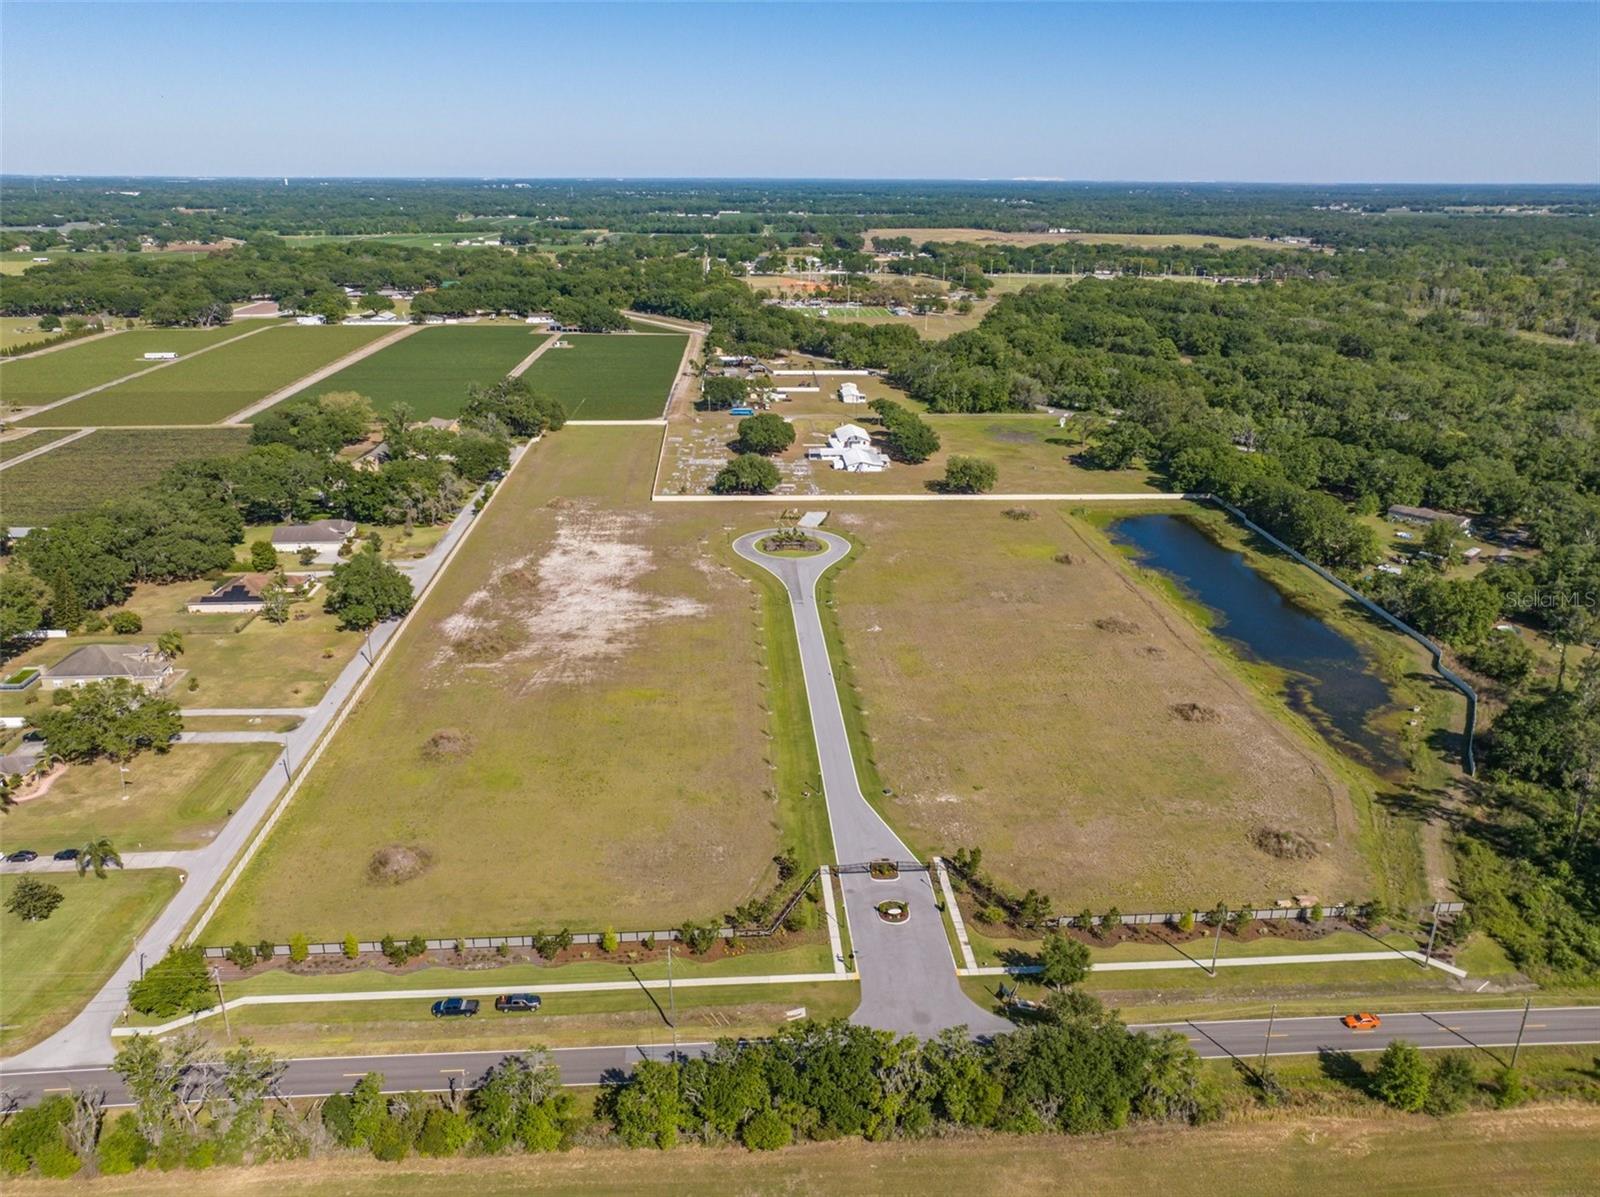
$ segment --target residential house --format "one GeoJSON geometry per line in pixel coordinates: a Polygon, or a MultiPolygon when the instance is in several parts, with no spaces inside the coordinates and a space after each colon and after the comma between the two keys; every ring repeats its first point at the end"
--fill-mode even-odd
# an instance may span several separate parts
{"type": "Polygon", "coordinates": [[[851,472],[880,472],[888,468],[890,458],[873,448],[870,435],[863,429],[853,424],[844,424],[830,433],[826,444],[806,448],[806,457],[811,460],[825,460],[831,462],[833,469],[851,472]]]}
{"type": "Polygon", "coordinates": [[[306,524],[285,525],[276,529],[271,536],[273,547],[280,552],[297,553],[308,548],[315,551],[321,557],[331,559],[337,556],[338,550],[355,535],[356,524],[351,520],[322,520],[306,524]]]}
{"type": "Polygon", "coordinates": [[[837,393],[841,402],[848,405],[863,405],[867,403],[867,399],[865,395],[855,383],[847,381],[840,385],[837,393]]]}
{"type": "MultiPolygon", "coordinates": [[[[263,605],[262,592],[276,579],[273,573],[248,573],[228,580],[209,593],[189,601],[185,608],[192,613],[252,613],[260,611],[263,605]]],[[[284,575],[284,585],[299,598],[308,597],[320,586],[320,581],[313,575],[284,575]]]]}
{"type": "Polygon", "coordinates": [[[1471,522],[1469,517],[1457,514],[1424,507],[1416,507],[1401,505],[1391,505],[1387,511],[1388,518],[1395,521],[1421,525],[1428,525],[1436,523],[1445,523],[1465,534],[1471,534],[1471,522]]]}
{"type": "Polygon", "coordinates": [[[91,644],[79,648],[54,665],[48,666],[42,684],[45,689],[53,690],[74,687],[121,677],[147,689],[158,689],[170,680],[174,671],[171,661],[157,652],[153,645],[91,644]]]}

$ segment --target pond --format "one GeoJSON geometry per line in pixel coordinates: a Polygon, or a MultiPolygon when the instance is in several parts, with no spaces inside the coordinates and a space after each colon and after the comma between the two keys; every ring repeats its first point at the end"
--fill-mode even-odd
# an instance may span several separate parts
{"type": "Polygon", "coordinates": [[[1185,516],[1173,514],[1149,514],[1118,518],[1107,529],[1113,542],[1133,548],[1137,561],[1171,578],[1185,594],[1216,614],[1214,630],[1247,659],[1280,669],[1286,674],[1284,697],[1292,709],[1308,718],[1330,742],[1368,767],[1388,776],[1403,773],[1409,766],[1394,735],[1374,726],[1375,717],[1395,709],[1393,696],[1360,646],[1324,621],[1294,605],[1238,553],[1222,547],[1185,516]]]}

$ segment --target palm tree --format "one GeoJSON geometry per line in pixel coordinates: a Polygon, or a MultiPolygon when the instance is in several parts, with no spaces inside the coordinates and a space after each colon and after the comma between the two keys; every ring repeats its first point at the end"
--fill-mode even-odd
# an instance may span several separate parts
{"type": "Polygon", "coordinates": [[[170,660],[175,659],[184,652],[183,635],[176,631],[169,631],[159,636],[157,640],[157,647],[159,654],[170,660]]]}
{"type": "Polygon", "coordinates": [[[111,864],[119,869],[124,867],[122,859],[108,838],[99,838],[88,842],[81,848],[76,861],[78,873],[82,877],[92,867],[97,877],[103,879],[106,875],[106,867],[111,864]]]}

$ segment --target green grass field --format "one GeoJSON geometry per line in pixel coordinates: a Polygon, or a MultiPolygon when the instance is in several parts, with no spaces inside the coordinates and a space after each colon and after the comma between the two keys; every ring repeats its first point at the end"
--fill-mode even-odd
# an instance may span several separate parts
{"type": "MultiPolygon", "coordinates": [[[[100,430],[5,471],[0,477],[0,505],[6,526],[41,526],[109,499],[124,496],[158,479],[170,466],[189,459],[237,454],[247,447],[248,431],[241,428],[153,430],[116,429],[100,430]]],[[[30,437],[17,442],[18,453],[43,442],[30,437]]]]}
{"type": "Polygon", "coordinates": [[[548,336],[518,325],[428,327],[320,382],[311,393],[354,391],[369,397],[381,414],[400,402],[410,405],[416,419],[458,416],[464,402],[468,383],[488,384],[502,378],[548,336]]]}
{"type": "Polygon", "coordinates": [[[647,928],[718,915],[770,887],[793,801],[769,739],[760,596],[724,559],[730,527],[755,517],[744,508],[652,509],[648,498],[659,430],[571,426],[539,443],[511,475],[423,606],[203,937],[209,943],[301,932],[327,940],[355,933],[480,934],[545,926],[647,928]],[[394,846],[425,849],[432,862],[402,885],[368,880],[373,856],[394,846]]]}
{"type": "Polygon", "coordinates": [[[0,317],[0,349],[8,349],[16,345],[36,343],[47,343],[60,338],[63,333],[59,329],[54,332],[42,332],[38,327],[40,316],[26,316],[24,317],[0,317]]]}
{"type": "MultiPolygon", "coordinates": [[[[251,332],[254,325],[248,322],[243,325],[206,329],[139,329],[102,338],[91,338],[52,353],[0,362],[0,398],[7,407],[25,407],[51,402],[150,368],[157,363],[144,361],[142,353],[172,351],[182,355],[251,332]]],[[[178,367],[168,365],[157,372],[161,373],[178,367]]]]}
{"type": "Polygon", "coordinates": [[[44,795],[21,802],[0,822],[0,846],[7,852],[28,847],[43,854],[105,836],[122,851],[157,851],[202,847],[211,840],[265,772],[279,748],[271,743],[235,744],[178,744],[164,754],[142,753],[129,762],[125,777],[114,762],[104,761],[71,766],[55,778],[44,795]]]}
{"type": "MultiPolygon", "coordinates": [[[[8,913],[0,914],[0,943],[3,947],[4,967],[0,967],[0,1050],[9,1055],[41,1039],[65,1025],[102,984],[149,923],[178,890],[177,873],[169,870],[126,872],[111,870],[105,879],[68,873],[45,878],[62,889],[65,899],[47,921],[29,924],[8,913]]],[[[0,894],[8,895],[19,879],[16,875],[0,876],[0,894]]]]}
{"type": "Polygon", "coordinates": [[[529,369],[524,376],[533,389],[556,398],[564,405],[570,418],[582,420],[619,419],[650,419],[662,416],[684,349],[686,337],[668,333],[661,335],[561,335],[573,347],[547,350],[529,369]]]}
{"type": "Polygon", "coordinates": [[[0,464],[60,440],[76,430],[64,429],[24,430],[21,435],[0,441],[0,464]]]}
{"type": "Polygon", "coordinates": [[[40,415],[32,423],[59,425],[102,426],[212,423],[224,419],[269,394],[358,349],[390,331],[380,327],[304,327],[293,325],[268,325],[254,335],[200,357],[121,384],[40,415]]]}

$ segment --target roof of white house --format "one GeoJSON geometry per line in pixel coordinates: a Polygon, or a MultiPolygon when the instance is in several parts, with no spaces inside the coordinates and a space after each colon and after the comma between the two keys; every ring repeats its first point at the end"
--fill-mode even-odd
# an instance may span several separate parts
{"type": "Polygon", "coordinates": [[[81,647],[47,669],[47,676],[54,678],[71,678],[94,679],[112,677],[126,677],[135,679],[161,677],[171,666],[148,645],[92,644],[81,647]]]}
{"type": "Polygon", "coordinates": [[[356,526],[352,520],[322,520],[306,524],[285,525],[273,530],[272,541],[276,544],[318,543],[341,544],[354,533],[356,526]]]}
{"type": "Polygon", "coordinates": [[[841,445],[848,445],[853,442],[864,442],[870,445],[871,441],[870,435],[859,426],[847,423],[837,428],[830,435],[830,440],[836,441],[841,445]]]}

